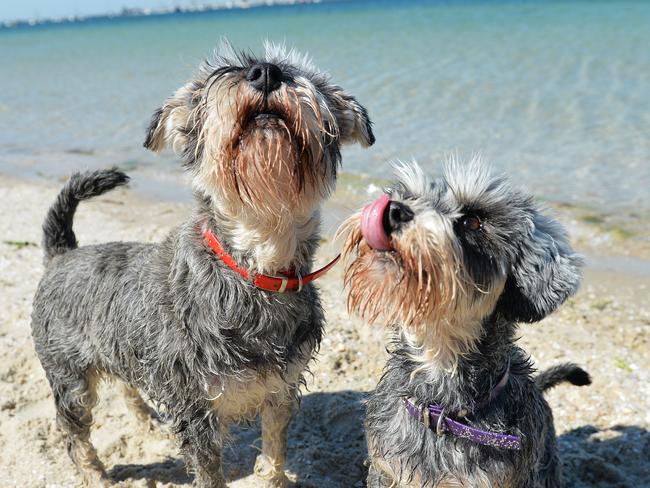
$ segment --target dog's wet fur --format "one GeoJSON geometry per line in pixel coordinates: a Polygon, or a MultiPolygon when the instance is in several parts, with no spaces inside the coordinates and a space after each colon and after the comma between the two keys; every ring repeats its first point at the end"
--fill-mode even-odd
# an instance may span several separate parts
{"type": "Polygon", "coordinates": [[[111,483],[89,439],[97,381],[111,377],[124,381],[127,402],[145,423],[149,415],[138,391],[143,392],[170,420],[196,487],[225,487],[220,455],[230,422],[252,420],[260,412],[264,443],[254,470],[271,486],[287,486],[284,470],[288,425],[297,403],[302,377],[322,338],[323,315],[317,290],[311,283],[297,293],[276,294],[262,291],[223,264],[204,242],[203,229],[210,228],[237,263],[253,272],[277,274],[286,269],[308,274],[319,239],[319,206],[334,188],[342,143],[357,142],[367,147],[375,141],[366,110],[351,96],[315,68],[307,58],[281,47],[266,45],[264,55],[241,54],[226,45],[154,113],[145,146],[155,151],[173,147],[190,173],[197,202],[192,217],[159,244],[124,242],[78,247],[71,223],[78,203],[127,182],[128,176],[114,169],[72,175],[48,213],[44,225],[45,272],[35,296],[32,320],[34,344],[54,394],[58,424],[65,434],[69,453],[89,487],[111,483]]]}
{"type": "Polygon", "coordinates": [[[578,290],[583,261],[571,248],[562,225],[543,213],[529,195],[512,188],[504,177],[493,176],[485,165],[476,159],[469,164],[449,163],[442,178],[428,178],[415,163],[397,165],[397,182],[387,190],[391,201],[382,221],[391,243],[391,250],[372,249],[362,235],[359,213],[353,216],[342,226],[347,257],[346,278],[349,308],[373,322],[393,326],[394,338],[385,372],[368,401],[366,425],[370,463],[368,487],[481,487],[554,488],[563,487],[551,409],[543,397],[542,391],[565,381],[578,385],[590,384],[589,374],[569,362],[535,376],[528,354],[516,345],[517,322],[539,322],[578,290]],[[450,417],[485,431],[522,436],[521,451],[485,446],[447,433],[440,435],[408,414],[403,399],[412,397],[418,405],[443,405],[450,417]],[[485,401],[510,365],[506,386],[493,401],[485,401]]]}

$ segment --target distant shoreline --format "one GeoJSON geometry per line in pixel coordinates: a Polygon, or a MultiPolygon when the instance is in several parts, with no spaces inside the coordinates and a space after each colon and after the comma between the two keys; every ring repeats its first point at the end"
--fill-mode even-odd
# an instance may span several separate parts
{"type": "Polygon", "coordinates": [[[48,18],[41,19],[37,18],[5,21],[0,22],[0,30],[5,29],[27,28],[48,25],[74,24],[95,21],[129,18],[150,17],[156,17],[179,14],[187,14],[234,10],[244,10],[254,8],[316,4],[327,2],[334,2],[338,0],[233,0],[219,5],[208,3],[193,5],[154,9],[144,8],[124,8],[119,12],[115,13],[95,14],[80,16],[72,16],[48,18]]]}

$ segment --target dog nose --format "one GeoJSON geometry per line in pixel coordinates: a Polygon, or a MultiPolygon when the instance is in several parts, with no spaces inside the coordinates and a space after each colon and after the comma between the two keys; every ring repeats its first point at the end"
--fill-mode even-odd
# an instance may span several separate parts
{"type": "Polygon", "coordinates": [[[247,71],[246,79],[252,87],[262,92],[267,95],[280,87],[282,83],[283,73],[279,67],[270,63],[256,63],[247,71]]]}
{"type": "Polygon", "coordinates": [[[391,201],[385,211],[383,217],[383,224],[385,232],[389,235],[398,230],[414,218],[414,213],[410,208],[401,202],[391,201]]]}

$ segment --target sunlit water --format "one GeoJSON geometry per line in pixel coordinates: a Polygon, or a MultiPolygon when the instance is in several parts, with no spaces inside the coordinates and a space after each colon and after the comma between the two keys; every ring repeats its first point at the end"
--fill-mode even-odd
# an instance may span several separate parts
{"type": "Polygon", "coordinates": [[[226,35],[237,47],[259,49],[263,39],[282,41],[310,53],[317,64],[366,105],[375,123],[376,145],[368,151],[353,147],[345,149],[343,170],[384,177],[390,174],[390,160],[415,158],[432,173],[438,173],[445,156],[481,154],[498,170],[510,173],[514,181],[546,199],[590,206],[606,211],[650,210],[650,3],[622,2],[355,2],[154,17],[0,31],[0,163],[2,171],[30,175],[58,176],[79,168],[118,165],[144,173],[161,195],[172,196],[182,187],[179,166],[172,154],[157,158],[142,148],[146,125],[153,110],[192,73],[198,62],[226,35]]]}

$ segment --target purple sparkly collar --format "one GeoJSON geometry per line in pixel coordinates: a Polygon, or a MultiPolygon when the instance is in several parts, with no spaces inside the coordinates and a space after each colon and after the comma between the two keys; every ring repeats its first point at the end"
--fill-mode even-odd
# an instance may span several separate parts
{"type": "MultiPolygon", "coordinates": [[[[405,405],[409,414],[424,424],[426,428],[433,428],[437,434],[441,436],[448,432],[458,437],[464,438],[481,445],[504,449],[521,450],[521,437],[493,432],[485,431],[472,427],[448,417],[443,406],[434,404],[420,407],[413,398],[404,398],[405,405]]],[[[510,370],[510,363],[500,380],[485,399],[479,405],[480,409],[486,406],[498,397],[508,382],[510,370]]]]}

